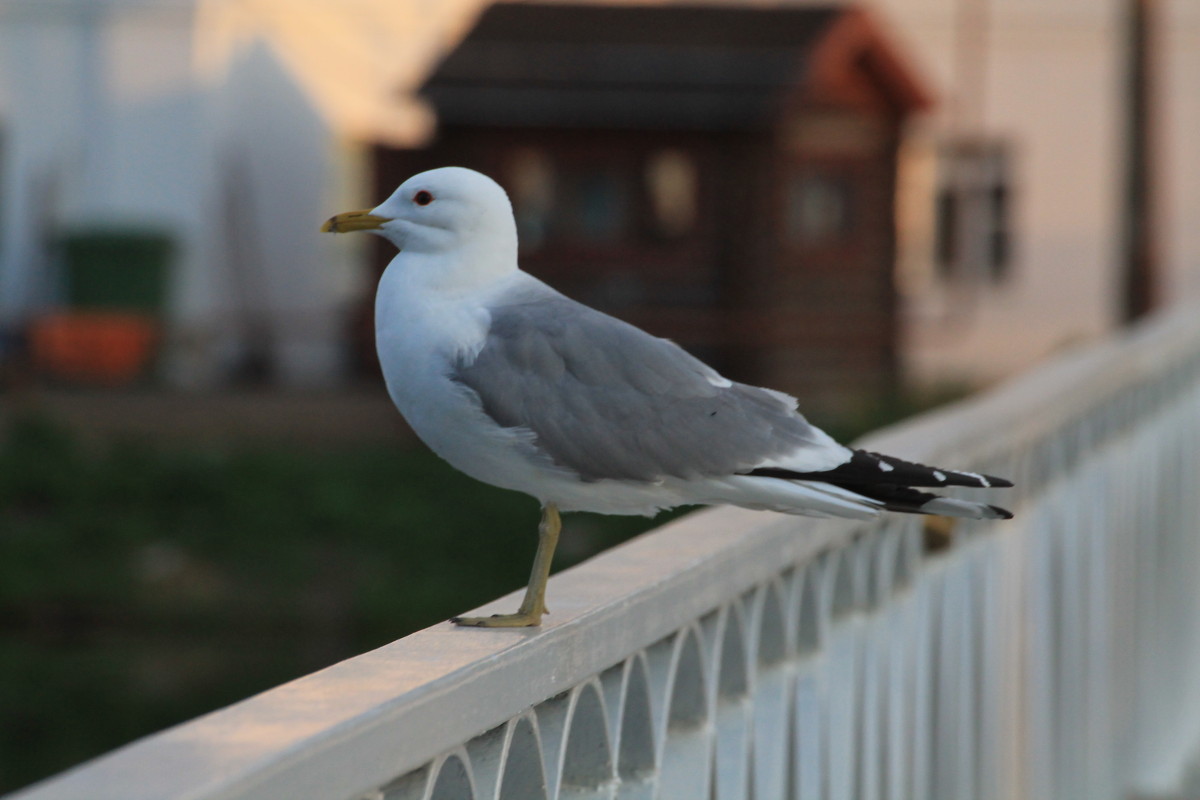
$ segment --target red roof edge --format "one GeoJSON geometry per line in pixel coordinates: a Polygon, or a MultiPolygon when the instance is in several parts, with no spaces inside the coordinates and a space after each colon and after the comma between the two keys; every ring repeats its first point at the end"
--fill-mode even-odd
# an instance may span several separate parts
{"type": "Polygon", "coordinates": [[[857,6],[849,6],[831,24],[826,34],[819,39],[813,53],[807,81],[811,90],[837,81],[839,76],[859,67],[862,60],[866,60],[874,76],[888,91],[896,107],[905,114],[930,110],[935,103],[935,96],[911,65],[911,59],[903,57],[897,46],[891,41],[877,15],[857,6]]]}

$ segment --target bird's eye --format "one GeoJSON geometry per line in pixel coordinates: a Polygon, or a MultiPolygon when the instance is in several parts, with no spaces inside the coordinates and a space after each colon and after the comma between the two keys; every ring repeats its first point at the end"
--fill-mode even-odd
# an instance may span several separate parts
{"type": "Polygon", "coordinates": [[[417,205],[426,206],[430,204],[434,199],[433,195],[428,191],[424,190],[420,190],[414,195],[413,200],[417,205]]]}

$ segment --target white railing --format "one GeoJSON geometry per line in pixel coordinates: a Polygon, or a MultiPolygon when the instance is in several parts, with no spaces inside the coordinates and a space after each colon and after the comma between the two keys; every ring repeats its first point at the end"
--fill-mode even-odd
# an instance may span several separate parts
{"type": "MultiPolygon", "coordinates": [[[[1070,355],[998,391],[869,437],[870,447],[911,458],[1012,476],[1018,487],[994,499],[1018,514],[1012,523],[960,523],[948,547],[933,549],[919,519],[895,516],[876,525],[799,519],[732,509],[713,509],[672,523],[552,579],[551,614],[540,631],[456,629],[445,623],[132,745],[18,795],[24,800],[414,799],[666,798],[670,800],[912,798],[1100,799],[1171,791],[1185,774],[1200,738],[1200,308],[1159,318],[1131,335],[1070,355]]],[[[481,611],[515,605],[515,595],[481,611]]]]}

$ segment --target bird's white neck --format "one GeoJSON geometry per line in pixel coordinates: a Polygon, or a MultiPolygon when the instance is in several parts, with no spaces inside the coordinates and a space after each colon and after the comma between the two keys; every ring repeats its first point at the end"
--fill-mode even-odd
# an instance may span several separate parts
{"type": "Polygon", "coordinates": [[[515,243],[512,248],[505,247],[503,241],[484,248],[476,246],[459,246],[434,251],[403,249],[390,263],[385,273],[395,273],[409,289],[424,292],[444,292],[454,294],[481,290],[517,272],[515,243]]]}
{"type": "Polygon", "coordinates": [[[388,266],[381,277],[376,296],[376,330],[378,336],[397,335],[395,328],[418,324],[423,330],[454,330],[456,339],[465,336],[465,341],[455,341],[454,347],[471,346],[481,339],[491,321],[485,309],[492,300],[533,279],[515,267],[514,263],[498,264],[489,259],[476,258],[467,263],[453,263],[444,255],[401,252],[388,266]]]}

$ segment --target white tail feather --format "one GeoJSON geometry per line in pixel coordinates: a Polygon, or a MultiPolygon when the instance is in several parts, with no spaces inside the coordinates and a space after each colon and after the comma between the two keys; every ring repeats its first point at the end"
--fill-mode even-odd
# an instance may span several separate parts
{"type": "Polygon", "coordinates": [[[699,502],[712,503],[725,503],[750,508],[811,516],[831,516],[866,520],[875,518],[883,507],[882,503],[841,488],[824,483],[735,475],[708,483],[712,496],[699,502]]]}
{"type": "Polygon", "coordinates": [[[987,504],[964,500],[943,497],[939,497],[924,504],[921,508],[922,513],[937,514],[947,516],[977,519],[1002,519],[1007,518],[993,507],[987,504]]]}

